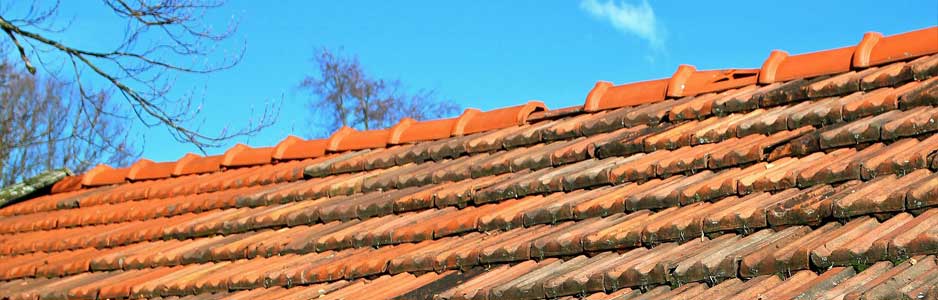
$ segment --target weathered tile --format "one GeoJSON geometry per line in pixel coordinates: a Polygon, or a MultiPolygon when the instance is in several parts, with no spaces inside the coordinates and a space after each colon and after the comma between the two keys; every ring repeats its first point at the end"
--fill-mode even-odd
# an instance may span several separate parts
{"type": "Polygon", "coordinates": [[[627,214],[621,213],[602,218],[597,224],[603,224],[607,226],[585,236],[581,240],[585,251],[592,252],[604,251],[616,249],[628,249],[638,247],[642,245],[642,232],[646,223],[660,217],[660,214],[653,214],[648,209],[627,214]]]}
{"type": "Polygon", "coordinates": [[[911,65],[904,62],[899,62],[879,67],[876,71],[866,74],[860,81],[861,90],[870,90],[882,87],[888,87],[895,86],[902,83],[913,80],[913,71],[911,65]]]}

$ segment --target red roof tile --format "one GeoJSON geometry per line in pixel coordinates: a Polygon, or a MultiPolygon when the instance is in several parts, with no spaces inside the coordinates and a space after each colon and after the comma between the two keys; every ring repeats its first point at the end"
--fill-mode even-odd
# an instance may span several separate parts
{"type": "Polygon", "coordinates": [[[272,155],[272,158],[278,160],[290,160],[312,158],[320,157],[325,155],[328,140],[324,139],[307,140],[303,140],[297,137],[291,135],[284,139],[284,140],[277,144],[272,155]]]}
{"type": "Polygon", "coordinates": [[[867,35],[857,46],[799,55],[773,55],[762,68],[701,71],[683,64],[671,78],[616,86],[601,81],[590,93],[584,106],[549,111],[539,101],[485,112],[471,109],[458,118],[424,121],[405,119],[392,128],[363,131],[343,127],[328,139],[306,140],[290,136],[273,147],[234,146],[222,155],[202,157],[191,153],[172,163],[141,160],[128,168],[97,167],[86,174],[67,177],[42,196],[0,208],[0,295],[32,299],[158,298],[177,297],[184,299],[279,298],[542,299],[637,297],[641,299],[858,298],[935,297],[938,212],[938,130],[933,119],[938,118],[938,57],[933,28],[886,37],[867,35]]]}

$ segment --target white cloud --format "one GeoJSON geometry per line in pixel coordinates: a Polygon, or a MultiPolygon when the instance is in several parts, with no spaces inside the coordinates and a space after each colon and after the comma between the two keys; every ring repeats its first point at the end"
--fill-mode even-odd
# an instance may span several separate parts
{"type": "Polygon", "coordinates": [[[642,0],[641,3],[634,5],[623,2],[617,2],[614,0],[607,0],[603,2],[599,0],[582,0],[579,7],[595,17],[610,22],[613,27],[622,32],[627,34],[631,34],[646,40],[655,48],[659,48],[663,47],[664,39],[664,31],[657,22],[653,9],[646,0],[642,0]]]}

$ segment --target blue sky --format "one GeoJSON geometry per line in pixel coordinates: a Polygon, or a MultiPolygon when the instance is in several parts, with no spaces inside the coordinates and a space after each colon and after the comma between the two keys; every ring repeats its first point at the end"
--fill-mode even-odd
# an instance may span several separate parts
{"type": "MultiPolygon", "coordinates": [[[[572,1],[531,1],[232,1],[207,17],[206,22],[222,27],[232,16],[240,21],[239,30],[232,41],[220,46],[236,48],[244,41],[247,46],[243,61],[235,68],[204,76],[187,77],[176,87],[179,94],[195,90],[202,103],[203,130],[212,135],[227,126],[238,127],[250,117],[250,108],[259,109],[270,100],[283,101],[277,123],[255,136],[231,141],[257,146],[274,145],[289,134],[303,135],[311,132],[312,115],[306,105],[311,97],[296,88],[304,76],[316,70],[309,58],[318,47],[342,48],[345,53],[357,55],[366,70],[376,77],[401,80],[408,87],[434,89],[441,98],[451,100],[462,106],[486,110],[539,99],[552,109],[581,104],[597,79],[622,83],[670,76],[679,64],[693,64],[699,69],[759,67],[772,49],[784,49],[792,54],[856,44],[866,31],[878,31],[888,35],[938,24],[938,3],[931,1],[742,1],[724,4],[708,1],[649,2],[594,0],[572,1]]],[[[84,1],[66,1],[62,13],[77,19],[60,39],[91,47],[107,42],[115,27],[104,7],[84,1]]],[[[133,131],[144,157],[159,161],[175,160],[196,148],[175,142],[164,128],[147,129],[135,124],[133,131]]],[[[210,154],[221,153],[228,148],[210,149],[210,154]]]]}

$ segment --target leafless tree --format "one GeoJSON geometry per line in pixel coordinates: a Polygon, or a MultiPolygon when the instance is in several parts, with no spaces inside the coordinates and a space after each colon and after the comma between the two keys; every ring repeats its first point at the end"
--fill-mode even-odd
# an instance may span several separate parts
{"type": "Polygon", "coordinates": [[[306,77],[300,84],[300,88],[311,92],[313,99],[310,103],[311,110],[329,121],[322,126],[323,132],[316,132],[315,135],[325,135],[343,126],[366,130],[391,127],[406,116],[419,120],[438,118],[449,116],[458,112],[459,107],[452,102],[435,100],[435,92],[428,90],[420,90],[412,94],[405,91],[400,81],[373,78],[366,74],[357,57],[344,55],[324,48],[315,53],[313,60],[318,68],[318,74],[306,77]]]}
{"type": "Polygon", "coordinates": [[[127,144],[127,133],[120,119],[112,114],[113,110],[108,93],[96,92],[83,99],[68,84],[50,77],[36,77],[5,61],[0,61],[0,187],[5,187],[30,177],[42,171],[65,167],[77,172],[83,172],[97,163],[107,163],[115,165],[124,165],[136,155],[127,144]]]}
{"type": "MultiPolygon", "coordinates": [[[[51,73],[66,72],[73,78],[86,108],[99,109],[94,104],[97,94],[89,92],[87,88],[93,80],[102,81],[111,86],[124,101],[122,106],[112,112],[97,112],[135,118],[147,127],[160,126],[166,127],[178,141],[192,144],[203,150],[207,147],[219,146],[222,142],[235,137],[253,134],[272,123],[276,116],[276,107],[266,104],[260,115],[251,117],[252,123],[235,130],[224,130],[218,134],[206,134],[200,131],[196,117],[199,110],[192,100],[191,93],[174,92],[174,82],[180,75],[209,73],[233,67],[242,59],[245,46],[228,55],[218,49],[219,43],[229,39],[237,29],[237,21],[233,20],[222,30],[214,30],[212,24],[205,23],[205,14],[224,5],[223,0],[101,0],[106,8],[123,22],[123,36],[114,36],[115,44],[98,46],[94,49],[77,46],[77,42],[52,38],[69,31],[69,18],[61,18],[59,1],[3,1],[0,5],[0,26],[6,35],[9,47],[16,51],[28,72],[35,74],[38,66],[51,73]]],[[[69,119],[76,119],[77,115],[70,115],[69,119]]]]}

